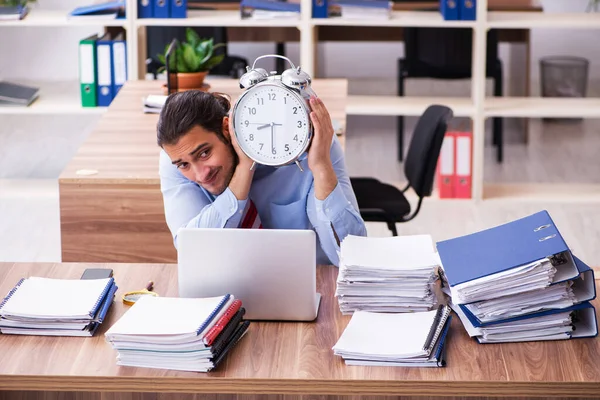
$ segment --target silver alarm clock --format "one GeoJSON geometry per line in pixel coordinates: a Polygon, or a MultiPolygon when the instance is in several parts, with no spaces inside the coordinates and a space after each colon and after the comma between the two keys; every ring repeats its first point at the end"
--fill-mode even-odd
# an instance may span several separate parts
{"type": "Polygon", "coordinates": [[[271,166],[278,167],[295,163],[302,170],[298,159],[307,150],[313,135],[313,127],[310,118],[309,98],[316,95],[310,86],[312,78],[298,66],[297,68],[287,57],[276,55],[263,55],[256,59],[251,68],[247,66],[247,72],[240,77],[240,87],[245,90],[234,105],[231,115],[234,131],[241,150],[254,162],[253,169],[256,163],[271,166]],[[257,61],[267,57],[283,58],[292,66],[279,75],[274,72],[269,73],[264,69],[255,67],[257,61]]]}

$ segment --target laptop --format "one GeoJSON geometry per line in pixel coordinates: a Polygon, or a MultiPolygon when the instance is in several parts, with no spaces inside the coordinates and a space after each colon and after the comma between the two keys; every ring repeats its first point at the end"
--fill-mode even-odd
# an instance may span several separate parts
{"type": "Polygon", "coordinates": [[[317,316],[321,296],[316,291],[316,233],[311,230],[184,228],[183,228],[178,232],[178,280],[180,297],[212,297],[229,293],[241,300],[246,312],[244,318],[250,320],[293,321],[313,321],[317,316]]]}

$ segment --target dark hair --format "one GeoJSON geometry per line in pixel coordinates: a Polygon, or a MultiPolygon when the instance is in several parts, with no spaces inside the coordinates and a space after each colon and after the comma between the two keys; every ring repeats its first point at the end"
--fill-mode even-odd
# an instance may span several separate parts
{"type": "Polygon", "coordinates": [[[166,144],[171,145],[177,143],[179,139],[197,125],[208,131],[216,134],[222,142],[229,143],[228,139],[224,136],[222,128],[223,118],[228,114],[231,104],[227,95],[220,93],[214,93],[204,92],[197,90],[187,90],[189,91],[180,92],[169,95],[161,111],[157,127],[157,142],[160,147],[166,144]]]}

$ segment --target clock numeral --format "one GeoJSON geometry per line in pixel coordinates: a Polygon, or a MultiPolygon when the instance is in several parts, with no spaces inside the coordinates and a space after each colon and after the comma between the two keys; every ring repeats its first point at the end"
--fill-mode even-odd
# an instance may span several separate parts
{"type": "Polygon", "coordinates": [[[249,125],[249,121],[247,120],[245,121],[244,122],[245,126],[248,127],[249,125]]]}
{"type": "Polygon", "coordinates": [[[249,108],[249,113],[252,115],[256,115],[256,111],[257,111],[255,107],[251,107],[253,108],[249,108]]]}
{"type": "Polygon", "coordinates": [[[274,93],[268,93],[269,99],[269,100],[274,101],[276,98],[276,94],[274,93]]]}
{"type": "Polygon", "coordinates": [[[272,154],[275,154],[273,155],[277,154],[277,152],[275,148],[272,148],[272,154]]]}
{"type": "Polygon", "coordinates": [[[284,104],[287,104],[287,97],[284,97],[284,104]]]}
{"type": "Polygon", "coordinates": [[[249,140],[252,141],[254,140],[254,135],[252,134],[249,135],[249,140]]]}
{"type": "Polygon", "coordinates": [[[259,143],[260,149],[261,151],[263,149],[264,145],[264,143],[259,143]]]}
{"type": "Polygon", "coordinates": [[[262,98],[257,98],[258,105],[263,105],[264,103],[264,99],[262,98]]]}
{"type": "Polygon", "coordinates": [[[302,121],[298,121],[297,126],[299,128],[303,127],[302,126],[302,121]]]}
{"type": "Polygon", "coordinates": [[[288,152],[289,150],[289,144],[285,144],[285,151],[288,152]]]}
{"type": "Polygon", "coordinates": [[[297,114],[298,108],[299,107],[293,107],[293,114],[297,114]]]}
{"type": "Polygon", "coordinates": [[[293,139],[294,141],[298,141],[298,135],[295,135],[293,139]]]}

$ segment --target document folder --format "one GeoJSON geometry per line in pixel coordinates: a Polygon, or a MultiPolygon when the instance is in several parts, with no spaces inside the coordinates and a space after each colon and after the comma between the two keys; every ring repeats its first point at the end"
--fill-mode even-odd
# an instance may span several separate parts
{"type": "MultiPolygon", "coordinates": [[[[544,312],[554,310],[558,313],[565,311],[576,305],[593,300],[596,296],[596,290],[593,270],[578,258],[573,256],[579,272],[579,276],[570,282],[572,291],[574,296],[572,304],[568,308],[550,307],[543,308],[538,311],[525,313],[508,318],[500,318],[489,321],[482,321],[471,311],[471,307],[476,303],[466,305],[462,304],[457,305],[473,325],[475,327],[483,327],[506,322],[517,321],[523,318],[527,318],[532,316],[549,315],[544,312]]],[[[531,295],[537,291],[532,291],[531,295]]]]}
{"type": "Polygon", "coordinates": [[[437,249],[442,262],[445,274],[450,286],[454,286],[521,266],[547,258],[557,270],[551,283],[561,282],[578,277],[579,273],[570,250],[553,221],[548,212],[544,210],[526,217],[501,225],[471,234],[443,241],[437,243],[437,249]]]}

